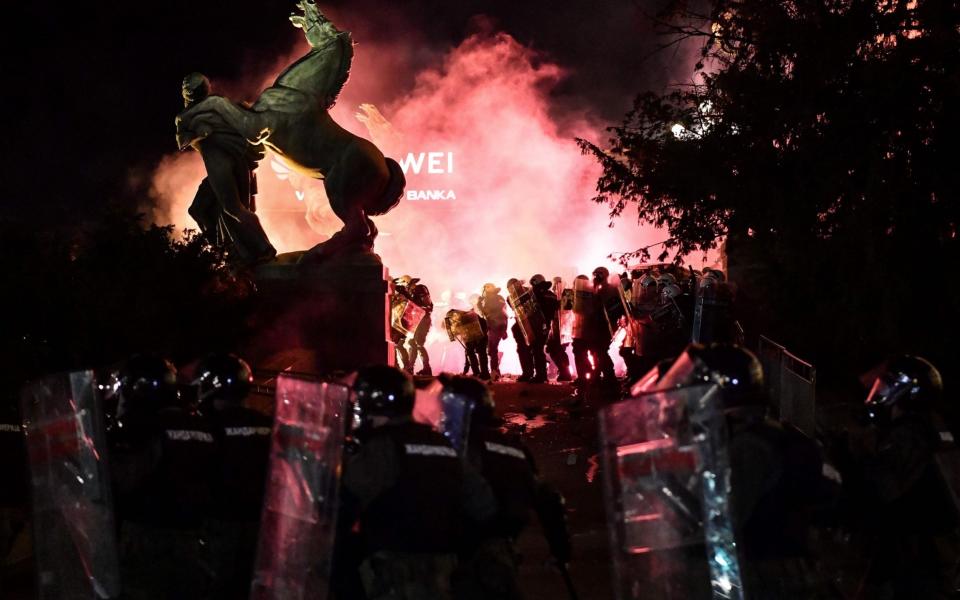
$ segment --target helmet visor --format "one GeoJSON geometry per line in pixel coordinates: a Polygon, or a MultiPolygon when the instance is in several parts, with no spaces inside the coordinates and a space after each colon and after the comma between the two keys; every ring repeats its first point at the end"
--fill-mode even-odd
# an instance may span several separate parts
{"type": "Polygon", "coordinates": [[[884,373],[876,378],[865,401],[865,405],[869,407],[891,406],[895,404],[902,398],[910,393],[913,384],[910,378],[906,374],[884,373]]]}
{"type": "Polygon", "coordinates": [[[664,376],[660,380],[656,386],[659,389],[665,389],[679,387],[693,384],[697,378],[697,372],[699,368],[699,364],[688,352],[684,352],[674,363],[664,376]]]}

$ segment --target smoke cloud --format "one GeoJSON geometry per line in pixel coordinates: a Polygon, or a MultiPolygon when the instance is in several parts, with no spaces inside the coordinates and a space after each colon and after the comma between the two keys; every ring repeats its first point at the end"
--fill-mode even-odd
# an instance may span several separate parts
{"type": "MultiPolygon", "coordinates": [[[[580,154],[573,137],[605,140],[604,127],[580,111],[558,115],[550,93],[566,77],[563,69],[504,33],[487,29],[472,35],[413,76],[411,84],[399,84],[397,58],[407,51],[359,39],[351,77],[331,114],[343,126],[378,143],[383,151],[406,166],[408,196],[390,213],[375,220],[381,232],[375,248],[394,277],[407,273],[419,278],[432,290],[436,307],[431,343],[435,369],[460,370],[462,354],[436,326],[449,306],[464,308],[486,281],[503,288],[510,277],[529,279],[535,272],[567,281],[600,265],[619,270],[606,256],[663,240],[664,233],[626,220],[610,228],[606,209],[590,202],[600,170],[593,160],[580,154]],[[379,98],[378,109],[359,106],[379,98]],[[388,82],[398,82],[392,91],[388,82]]],[[[328,208],[321,183],[290,172],[269,153],[259,168],[258,214],[269,236],[280,252],[308,249],[341,227],[328,208]]],[[[190,152],[164,158],[153,175],[154,222],[195,228],[186,212],[204,172],[198,154],[190,152]]],[[[271,84],[276,72],[262,75],[263,86],[271,84]]],[[[501,346],[509,357],[513,354],[507,341],[501,346]]],[[[507,371],[515,369],[515,360],[503,366],[507,371]]]]}

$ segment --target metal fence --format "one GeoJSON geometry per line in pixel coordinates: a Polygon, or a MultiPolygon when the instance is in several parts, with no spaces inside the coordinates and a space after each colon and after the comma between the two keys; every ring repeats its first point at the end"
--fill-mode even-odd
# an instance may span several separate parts
{"type": "Polygon", "coordinates": [[[785,347],[763,336],[759,337],[758,356],[763,366],[767,391],[775,414],[781,421],[790,423],[811,436],[815,434],[816,424],[815,420],[816,400],[815,396],[816,378],[816,370],[814,366],[789,352],[785,347]]]}

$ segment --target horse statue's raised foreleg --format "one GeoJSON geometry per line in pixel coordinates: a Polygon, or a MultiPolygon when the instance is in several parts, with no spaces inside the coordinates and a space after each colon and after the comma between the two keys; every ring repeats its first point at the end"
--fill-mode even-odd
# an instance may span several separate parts
{"type": "Polygon", "coordinates": [[[350,252],[368,252],[372,249],[377,230],[367,213],[383,195],[390,180],[389,172],[383,172],[373,163],[358,164],[348,158],[333,168],[324,180],[325,189],[333,212],[344,224],[343,228],[327,240],[313,247],[301,258],[301,262],[319,262],[339,253],[350,252]]]}

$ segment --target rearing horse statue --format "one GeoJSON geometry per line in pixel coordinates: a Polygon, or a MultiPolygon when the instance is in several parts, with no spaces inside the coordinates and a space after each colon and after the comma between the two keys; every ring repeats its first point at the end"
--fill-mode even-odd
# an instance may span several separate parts
{"type": "Polygon", "coordinates": [[[177,130],[189,131],[191,135],[177,138],[182,150],[219,126],[226,125],[254,144],[261,144],[278,154],[290,167],[311,177],[322,179],[332,210],[344,223],[343,228],[329,239],[308,251],[300,261],[321,260],[345,249],[372,249],[377,230],[370,217],[384,214],[396,206],[402,197],[405,181],[402,169],[395,160],[385,157],[373,143],[349,132],[336,123],[328,113],[348,78],[353,56],[353,42],[349,32],[341,32],[322,14],[313,2],[305,0],[296,5],[304,14],[289,17],[294,26],[303,30],[311,48],[310,52],[289,66],[268,89],[264,90],[253,105],[238,104],[222,96],[210,95],[180,115],[177,130]]]}

